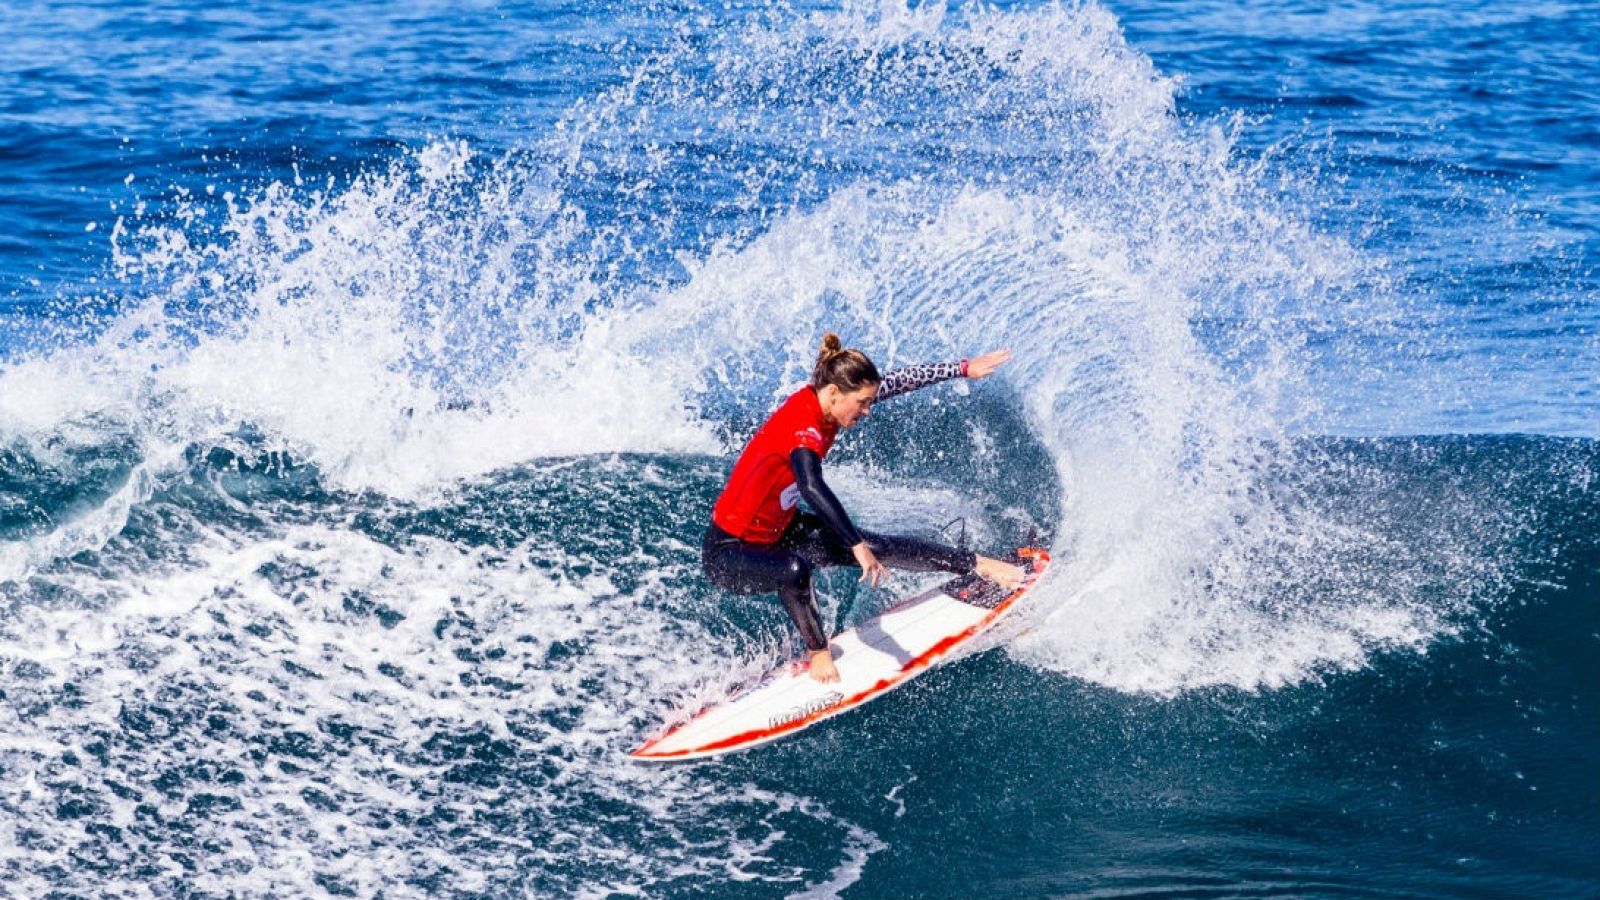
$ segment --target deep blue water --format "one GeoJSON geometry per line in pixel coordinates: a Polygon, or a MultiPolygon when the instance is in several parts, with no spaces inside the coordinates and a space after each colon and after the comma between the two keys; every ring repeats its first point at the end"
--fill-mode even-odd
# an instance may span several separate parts
{"type": "MultiPolygon", "coordinates": [[[[1588,4],[1198,2],[909,7],[891,1],[853,5],[137,4],[9,2],[0,7],[0,869],[13,896],[756,897],[1594,897],[1600,883],[1600,87],[1600,9],[1588,4]],[[660,725],[795,649],[775,602],[720,595],[697,572],[704,517],[740,442],[807,365],[822,330],[838,330],[887,366],[1012,346],[1018,360],[991,381],[938,387],[885,405],[830,456],[830,481],[864,524],[928,534],[960,515],[984,548],[1041,531],[1060,561],[1001,648],[945,666],[872,706],[762,750],[699,766],[637,767],[622,755],[660,725]]],[[[889,601],[843,572],[823,582],[824,613],[849,623],[889,601]]]]}

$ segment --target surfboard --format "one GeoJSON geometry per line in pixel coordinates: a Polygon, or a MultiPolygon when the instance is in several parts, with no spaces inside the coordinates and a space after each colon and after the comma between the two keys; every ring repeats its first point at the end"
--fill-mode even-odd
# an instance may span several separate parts
{"type": "Polygon", "coordinates": [[[1027,572],[1020,586],[1008,590],[970,573],[897,603],[884,612],[833,637],[831,645],[840,681],[826,684],[809,677],[806,660],[796,660],[777,667],[749,689],[704,709],[692,717],[667,729],[630,752],[632,759],[643,761],[680,761],[702,759],[759,746],[795,733],[886,694],[960,649],[1004,617],[1043,575],[1051,562],[1047,550],[1030,546],[1017,552],[1027,572]]]}

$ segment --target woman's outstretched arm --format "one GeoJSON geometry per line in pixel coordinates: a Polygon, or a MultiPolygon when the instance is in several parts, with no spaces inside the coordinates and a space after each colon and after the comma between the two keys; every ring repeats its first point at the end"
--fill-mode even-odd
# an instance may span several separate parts
{"type": "Polygon", "coordinates": [[[1009,350],[999,350],[957,362],[921,364],[895,369],[885,375],[876,398],[878,402],[958,377],[981,378],[993,373],[998,367],[1012,358],[1009,350]]]}

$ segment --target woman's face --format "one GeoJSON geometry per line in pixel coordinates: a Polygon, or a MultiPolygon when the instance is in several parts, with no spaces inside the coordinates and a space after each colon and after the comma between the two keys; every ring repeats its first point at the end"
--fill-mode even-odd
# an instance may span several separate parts
{"type": "Polygon", "coordinates": [[[819,401],[826,419],[836,424],[842,429],[852,428],[861,418],[868,416],[879,390],[879,384],[869,384],[852,391],[846,392],[833,385],[826,385],[819,394],[819,401]]]}

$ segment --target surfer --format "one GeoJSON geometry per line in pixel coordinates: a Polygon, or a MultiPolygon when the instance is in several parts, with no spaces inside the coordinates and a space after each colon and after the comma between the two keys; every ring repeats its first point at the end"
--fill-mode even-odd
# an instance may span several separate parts
{"type": "Polygon", "coordinates": [[[857,565],[862,569],[861,580],[876,586],[887,574],[886,566],[917,571],[975,572],[1008,588],[1022,582],[1022,568],[966,550],[909,537],[879,535],[858,530],[823,479],[821,465],[839,430],[851,428],[868,415],[874,403],[956,377],[984,378],[1012,357],[1006,349],[954,363],[926,364],[897,369],[882,377],[870,359],[858,349],[844,349],[837,334],[827,333],[809,384],[792,394],[757,431],[742,452],[712,512],[702,549],[703,570],[719,588],[741,595],[776,591],[810,652],[810,676],[821,682],[838,681],[826,632],[812,592],[811,573],[815,567],[857,565]],[[811,511],[796,508],[802,498],[811,511]]]}

